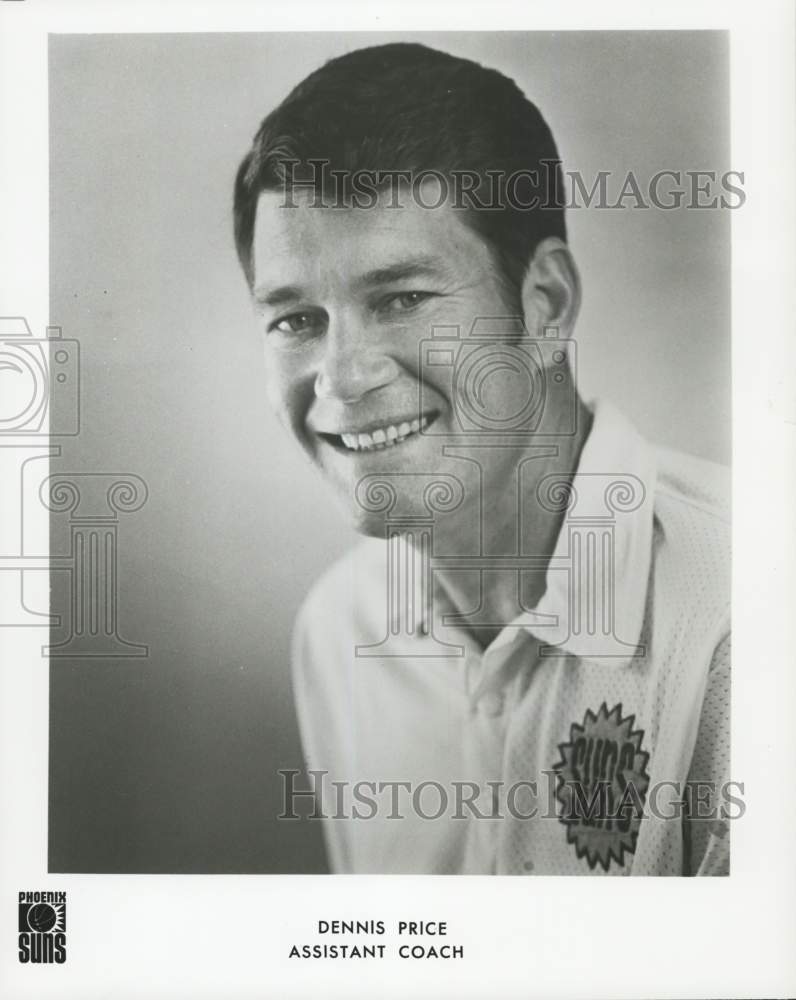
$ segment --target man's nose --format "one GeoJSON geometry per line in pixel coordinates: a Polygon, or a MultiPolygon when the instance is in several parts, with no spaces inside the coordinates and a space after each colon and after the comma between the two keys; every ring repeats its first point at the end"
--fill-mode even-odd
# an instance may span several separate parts
{"type": "Polygon", "coordinates": [[[356,328],[351,324],[331,324],[326,332],[324,352],[315,381],[315,392],[319,398],[351,403],[357,402],[370,392],[388,384],[398,375],[398,365],[384,350],[373,335],[369,336],[366,328],[356,328]]]}

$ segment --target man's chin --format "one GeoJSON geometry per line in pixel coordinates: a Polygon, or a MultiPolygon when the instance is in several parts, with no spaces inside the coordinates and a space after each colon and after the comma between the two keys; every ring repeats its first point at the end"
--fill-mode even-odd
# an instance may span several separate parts
{"type": "Polygon", "coordinates": [[[353,485],[341,490],[340,484],[335,484],[332,493],[334,497],[335,504],[352,530],[358,534],[367,537],[382,538],[386,537],[388,518],[393,506],[391,503],[383,507],[379,505],[368,507],[369,498],[361,496],[353,485]]]}
{"type": "Polygon", "coordinates": [[[386,537],[388,526],[409,525],[413,523],[443,520],[449,522],[459,516],[462,508],[480,496],[479,481],[473,474],[473,463],[455,463],[455,468],[446,468],[442,456],[434,455],[433,459],[418,467],[380,468],[375,460],[372,465],[362,462],[358,468],[341,468],[319,463],[320,470],[334,494],[337,503],[354,531],[368,537],[386,537]]]}
{"type": "Polygon", "coordinates": [[[365,537],[380,538],[385,538],[387,529],[387,520],[383,514],[376,514],[363,512],[359,511],[351,517],[351,526],[356,533],[365,537]]]}
{"type": "Polygon", "coordinates": [[[415,523],[429,519],[430,513],[421,496],[395,494],[393,484],[375,478],[372,482],[359,484],[359,488],[345,496],[344,501],[345,513],[350,525],[355,532],[363,536],[383,538],[387,537],[389,526],[406,528],[406,522],[415,523]]]}

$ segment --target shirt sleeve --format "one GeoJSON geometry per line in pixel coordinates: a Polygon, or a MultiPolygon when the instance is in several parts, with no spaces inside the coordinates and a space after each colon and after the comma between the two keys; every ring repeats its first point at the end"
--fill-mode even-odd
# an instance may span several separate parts
{"type": "Polygon", "coordinates": [[[728,875],[730,850],[729,823],[723,813],[723,790],[729,780],[730,754],[730,679],[731,640],[729,634],[717,646],[711,664],[700,720],[696,743],[688,778],[689,793],[686,798],[686,816],[684,821],[685,875],[728,875]]]}

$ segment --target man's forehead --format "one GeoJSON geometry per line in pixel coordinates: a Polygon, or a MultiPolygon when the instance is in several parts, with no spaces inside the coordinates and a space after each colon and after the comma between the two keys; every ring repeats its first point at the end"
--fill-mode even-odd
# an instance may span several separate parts
{"type": "Polygon", "coordinates": [[[393,208],[387,196],[371,207],[337,207],[317,204],[312,192],[293,195],[287,200],[283,192],[267,191],[261,194],[257,206],[252,252],[256,284],[271,283],[296,271],[312,272],[321,267],[333,267],[353,280],[375,271],[399,268],[410,264],[418,270],[447,272],[481,265],[485,256],[483,243],[465,226],[460,212],[446,205],[431,210],[407,201],[393,208]]]}
{"type": "Polygon", "coordinates": [[[318,202],[312,193],[298,192],[287,195],[276,191],[265,191],[259,196],[255,220],[255,243],[281,243],[286,249],[299,241],[308,248],[316,244],[325,245],[329,239],[380,237],[400,238],[402,232],[416,229],[423,224],[412,207],[390,208],[384,200],[370,207],[337,206],[332,202],[318,202]]]}

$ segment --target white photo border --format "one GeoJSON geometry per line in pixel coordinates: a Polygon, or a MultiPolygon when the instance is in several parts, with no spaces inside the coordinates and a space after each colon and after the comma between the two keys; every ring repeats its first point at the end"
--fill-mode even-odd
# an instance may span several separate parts
{"type": "MultiPolygon", "coordinates": [[[[732,829],[732,875],[725,879],[472,878],[277,876],[147,876],[48,875],[47,868],[48,661],[40,657],[46,629],[0,629],[0,786],[3,820],[0,831],[0,991],[10,1000],[25,997],[305,997],[494,996],[551,997],[788,996],[796,991],[795,847],[796,807],[788,781],[796,754],[794,651],[796,644],[793,511],[796,507],[796,349],[794,345],[794,12],[791,2],[673,3],[651,7],[628,2],[489,5],[479,14],[466,5],[319,3],[273,7],[260,3],[117,3],[0,0],[0,184],[3,225],[0,235],[0,315],[23,315],[36,332],[48,326],[48,33],[333,30],[412,30],[727,29],[731,38],[732,168],[745,172],[746,205],[732,219],[733,481],[734,528],[732,778],[744,782],[747,812],[732,829]],[[444,919],[468,958],[459,962],[349,962],[288,960],[290,943],[312,939],[318,918],[444,919]],[[16,954],[16,891],[26,885],[68,891],[70,956],[65,966],[21,966],[16,954]],[[236,926],[229,914],[244,910],[258,917],[236,926]]],[[[42,515],[36,529],[47,546],[47,520],[42,515]]]]}

